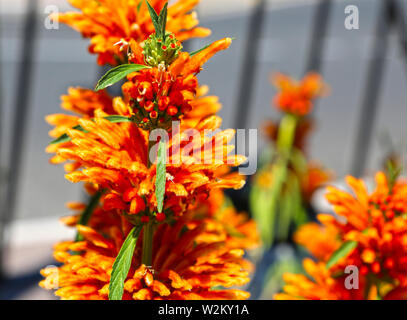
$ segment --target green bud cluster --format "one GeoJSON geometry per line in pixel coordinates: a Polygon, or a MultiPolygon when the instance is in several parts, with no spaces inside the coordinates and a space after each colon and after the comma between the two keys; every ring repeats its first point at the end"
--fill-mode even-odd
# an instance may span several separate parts
{"type": "Polygon", "coordinates": [[[144,42],[143,51],[144,58],[146,64],[153,67],[157,67],[160,63],[164,63],[166,66],[170,65],[177,57],[182,47],[181,43],[177,40],[173,34],[167,31],[164,39],[160,38],[155,34],[151,34],[144,42]]]}

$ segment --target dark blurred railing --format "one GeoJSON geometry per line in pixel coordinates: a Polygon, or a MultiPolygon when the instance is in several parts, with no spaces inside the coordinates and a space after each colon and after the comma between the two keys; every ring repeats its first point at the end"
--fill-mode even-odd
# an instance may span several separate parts
{"type": "MultiPolygon", "coordinates": [[[[19,188],[19,179],[21,171],[21,162],[25,144],[26,132],[29,109],[29,99],[32,92],[32,82],[33,61],[35,53],[36,38],[37,34],[36,30],[37,10],[38,0],[27,0],[27,7],[24,19],[24,28],[21,43],[18,73],[15,86],[13,123],[10,150],[5,154],[9,156],[6,165],[5,183],[2,183],[0,218],[0,276],[3,276],[3,261],[5,248],[7,244],[5,232],[14,214],[16,201],[19,188]]],[[[2,116],[1,121],[5,120],[2,116]]]]}
{"type": "Polygon", "coordinates": [[[407,30],[406,21],[403,12],[403,6],[401,0],[388,0],[381,1],[381,5],[378,11],[378,15],[373,46],[366,78],[366,86],[363,100],[360,111],[358,127],[353,152],[353,159],[351,173],[356,176],[360,176],[364,171],[368,157],[371,144],[373,127],[375,123],[378,112],[378,104],[385,70],[386,54],[388,50],[389,32],[394,28],[398,27],[398,33],[400,44],[402,50],[401,55],[404,60],[407,69],[407,30]]]}

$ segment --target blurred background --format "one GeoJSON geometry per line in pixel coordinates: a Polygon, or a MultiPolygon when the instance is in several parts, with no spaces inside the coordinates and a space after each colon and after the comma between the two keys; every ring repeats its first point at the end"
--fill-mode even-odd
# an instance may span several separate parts
{"type": "MultiPolygon", "coordinates": [[[[308,70],[319,70],[331,88],[331,94],[317,103],[314,113],[316,127],[308,147],[310,154],[336,173],[338,179],[349,173],[361,175],[380,168],[384,155],[396,150],[404,155],[406,151],[407,119],[407,35],[404,17],[407,17],[407,0],[266,0],[202,0],[197,11],[202,25],[214,31],[209,38],[191,41],[186,44],[190,52],[224,36],[236,37],[230,49],[214,57],[199,76],[201,83],[210,85],[211,93],[220,97],[224,128],[260,128],[265,119],[275,117],[277,113],[271,106],[270,102],[275,92],[269,81],[270,73],[280,71],[300,79],[308,70]],[[360,16],[360,30],[347,30],[344,25],[347,5],[357,5],[360,16]]],[[[69,86],[93,87],[103,71],[95,62],[95,57],[87,53],[88,40],[83,40],[78,33],[63,25],[56,30],[45,29],[47,6],[54,5],[61,12],[71,9],[66,0],[1,0],[0,5],[0,190],[2,195],[0,225],[3,253],[1,261],[0,299],[51,299],[52,294],[38,288],[39,269],[52,263],[52,244],[58,240],[70,238],[73,232],[58,224],[58,218],[68,213],[65,202],[82,199],[81,186],[65,181],[63,167],[50,165],[44,149],[50,140],[44,118],[47,114],[60,112],[60,95],[66,93],[69,86]]],[[[259,151],[264,147],[265,141],[259,131],[259,151]]]]}

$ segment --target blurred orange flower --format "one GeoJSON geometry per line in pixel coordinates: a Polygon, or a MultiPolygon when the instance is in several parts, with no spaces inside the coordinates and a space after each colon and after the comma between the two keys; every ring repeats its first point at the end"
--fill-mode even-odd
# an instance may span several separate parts
{"type": "Polygon", "coordinates": [[[324,94],[327,90],[327,86],[323,81],[321,76],[316,73],[309,73],[299,82],[296,81],[287,76],[277,72],[272,78],[272,82],[278,90],[278,93],[274,99],[274,103],[279,110],[299,116],[304,116],[310,113],[313,107],[313,99],[324,94]]]}
{"type": "Polygon", "coordinates": [[[306,171],[300,176],[301,190],[304,200],[308,203],[310,203],[312,197],[315,191],[323,186],[330,181],[333,177],[333,172],[322,167],[318,162],[314,161],[310,161],[307,165],[306,171]]]}

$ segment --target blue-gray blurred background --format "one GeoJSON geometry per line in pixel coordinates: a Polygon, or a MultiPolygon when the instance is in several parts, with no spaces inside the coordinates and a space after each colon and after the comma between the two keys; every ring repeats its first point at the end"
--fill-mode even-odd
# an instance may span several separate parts
{"type": "MultiPolygon", "coordinates": [[[[326,19],[326,27],[316,21],[316,14],[321,5],[320,1],[302,0],[267,0],[262,11],[256,13],[257,0],[201,0],[198,12],[202,26],[212,29],[213,33],[209,38],[190,41],[187,45],[191,51],[227,35],[236,38],[230,49],[217,55],[205,67],[199,77],[201,82],[210,86],[210,92],[220,97],[223,107],[220,113],[224,120],[223,127],[259,128],[267,118],[275,118],[279,115],[271,106],[270,102],[275,92],[268,80],[272,72],[280,71],[298,78],[303,76],[316,52],[310,50],[313,36],[323,44],[321,51],[320,71],[331,88],[331,94],[318,103],[315,111],[316,129],[309,143],[309,154],[335,172],[338,179],[355,170],[355,147],[363,118],[370,122],[372,130],[366,142],[366,164],[359,173],[368,173],[380,167],[385,154],[391,151],[390,139],[397,151],[405,155],[407,130],[407,57],[403,51],[403,39],[407,33],[399,32],[403,26],[399,19],[389,30],[377,28],[379,16],[386,14],[382,4],[389,0],[323,0],[330,3],[329,16],[322,16],[322,20],[326,19]],[[359,30],[347,30],[344,25],[347,5],[357,5],[360,15],[359,30]],[[362,108],[366,95],[379,93],[375,100],[377,107],[374,119],[369,117],[371,110],[362,108]],[[380,52],[374,52],[374,45],[381,30],[385,36],[383,40],[389,42],[382,62],[380,52]],[[384,66],[382,74],[379,68],[368,76],[368,70],[373,58],[384,66]],[[238,103],[243,91],[251,91],[250,99],[243,107],[238,103]],[[372,93],[366,93],[367,79],[372,80],[372,93]]],[[[21,117],[16,112],[20,94],[27,97],[25,131],[20,140],[23,150],[18,183],[15,191],[16,205],[6,236],[8,244],[3,266],[5,276],[0,284],[0,298],[25,299],[49,299],[52,295],[36,288],[39,268],[52,263],[51,243],[71,236],[71,232],[58,224],[58,218],[68,213],[64,205],[68,201],[81,200],[81,186],[65,181],[63,167],[50,165],[44,149],[49,141],[48,132],[50,128],[43,119],[47,114],[60,112],[60,95],[66,93],[68,86],[93,87],[102,71],[95,63],[95,57],[87,53],[88,40],[82,38],[78,33],[63,25],[57,30],[47,30],[44,25],[47,5],[56,5],[61,12],[71,9],[65,0],[1,0],[0,5],[0,129],[1,190],[7,203],[6,182],[7,174],[14,175],[16,171],[10,172],[10,156],[14,116],[21,117]],[[31,35],[34,39],[29,54],[33,69],[27,71],[28,81],[21,83],[21,71],[24,43],[26,12],[30,1],[37,1],[35,23],[31,35]]],[[[397,17],[407,16],[407,0],[397,2],[397,17]]],[[[259,132],[259,152],[265,142],[259,132]]]]}

